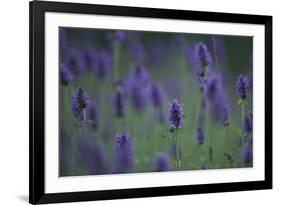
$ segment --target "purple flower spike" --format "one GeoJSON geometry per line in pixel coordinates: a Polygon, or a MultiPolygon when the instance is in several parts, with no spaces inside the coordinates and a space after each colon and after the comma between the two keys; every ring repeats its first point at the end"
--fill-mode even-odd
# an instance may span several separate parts
{"type": "Polygon", "coordinates": [[[242,154],[242,158],[245,164],[252,164],[253,160],[253,151],[252,144],[248,144],[250,143],[246,144],[242,151],[241,156],[242,154]]]}
{"type": "Polygon", "coordinates": [[[222,83],[222,79],[220,75],[214,74],[210,74],[206,80],[206,86],[204,91],[205,93],[206,99],[208,100],[214,119],[216,120],[224,126],[228,126],[229,124],[229,104],[226,99],[226,94],[224,91],[222,83]]]}
{"type": "Polygon", "coordinates": [[[213,49],[212,49],[214,56],[214,61],[219,64],[223,66],[225,64],[226,56],[226,51],[225,47],[224,38],[223,36],[216,35],[212,37],[212,45],[213,49]]]}
{"type": "Polygon", "coordinates": [[[167,171],[171,170],[171,164],[169,156],[165,154],[159,154],[159,157],[158,155],[154,162],[154,171],[160,172],[167,171]]]}
{"type": "Polygon", "coordinates": [[[142,62],[144,60],[145,54],[144,47],[142,43],[136,40],[134,40],[129,44],[129,48],[131,52],[131,54],[134,60],[138,62],[142,62]]]}
{"type": "Polygon", "coordinates": [[[88,120],[90,123],[90,125],[93,130],[96,130],[98,127],[98,118],[99,116],[97,104],[96,105],[95,101],[92,100],[87,102],[86,111],[87,122],[88,120]]]}
{"type": "Polygon", "coordinates": [[[111,54],[106,51],[100,51],[100,52],[97,57],[97,64],[95,68],[95,73],[98,79],[102,80],[106,78],[112,69],[113,64],[113,60],[111,54]]]}
{"type": "Polygon", "coordinates": [[[202,145],[204,143],[205,137],[204,132],[202,128],[203,127],[198,127],[197,132],[197,140],[199,145],[202,145]]]}
{"type": "Polygon", "coordinates": [[[87,167],[89,174],[93,175],[102,174],[106,174],[110,172],[110,165],[107,150],[100,144],[95,140],[93,139],[89,139],[89,137],[86,138],[79,141],[78,148],[78,157],[79,161],[83,162],[86,167],[87,167]]]}
{"type": "Polygon", "coordinates": [[[121,133],[123,134],[117,136],[116,138],[115,151],[115,157],[116,163],[115,167],[114,172],[119,173],[129,172],[133,171],[134,165],[134,157],[132,141],[130,134],[126,132],[121,133]]]}
{"type": "Polygon", "coordinates": [[[125,40],[126,36],[125,32],[123,31],[115,31],[114,36],[116,41],[119,42],[123,42],[125,40]]]}
{"type": "Polygon", "coordinates": [[[163,108],[161,107],[163,107],[164,99],[163,92],[161,87],[160,84],[152,84],[151,89],[151,94],[152,102],[154,106],[155,107],[163,108]]]}
{"type": "Polygon", "coordinates": [[[128,84],[130,88],[130,92],[132,104],[134,109],[138,111],[143,111],[146,107],[150,99],[150,76],[148,72],[144,67],[137,65],[136,64],[134,71],[130,75],[128,84]]]}
{"type": "Polygon", "coordinates": [[[223,94],[222,93],[222,85],[221,78],[220,76],[215,74],[211,74],[207,79],[206,84],[206,94],[209,100],[213,102],[218,100],[223,94]]]}
{"type": "Polygon", "coordinates": [[[241,75],[237,78],[236,85],[237,92],[240,98],[244,100],[246,99],[249,92],[250,85],[250,81],[248,77],[243,75],[241,75]]]}
{"type": "Polygon", "coordinates": [[[224,126],[227,127],[229,126],[229,107],[225,105],[222,107],[222,121],[224,126]]]}
{"type": "Polygon", "coordinates": [[[248,133],[251,133],[253,129],[252,112],[251,112],[245,117],[244,121],[243,126],[244,131],[248,133]]]}
{"type": "Polygon", "coordinates": [[[77,89],[79,90],[73,92],[72,95],[72,110],[75,116],[80,116],[81,112],[86,108],[87,104],[88,97],[85,92],[82,88],[77,89]]]}
{"type": "Polygon", "coordinates": [[[87,70],[88,71],[94,71],[94,69],[97,63],[97,51],[93,48],[88,48],[84,50],[83,55],[83,56],[85,67],[87,70]]]}
{"type": "Polygon", "coordinates": [[[174,99],[172,103],[169,104],[169,113],[168,117],[169,125],[170,129],[177,129],[182,127],[183,125],[184,112],[183,111],[183,104],[179,103],[177,99],[174,99]]]}
{"type": "Polygon", "coordinates": [[[126,101],[124,92],[120,89],[114,94],[113,99],[113,103],[114,113],[115,117],[124,117],[125,115],[125,111],[126,101]]]}
{"type": "Polygon", "coordinates": [[[195,47],[193,55],[193,60],[194,66],[196,70],[197,75],[200,81],[201,81],[202,77],[203,78],[207,75],[206,71],[208,71],[205,69],[211,65],[212,65],[212,58],[206,45],[201,42],[200,42],[196,44],[195,47]]]}
{"type": "Polygon", "coordinates": [[[60,79],[61,85],[66,86],[70,85],[71,84],[73,80],[73,76],[72,74],[65,64],[60,64],[60,79]]]}
{"type": "Polygon", "coordinates": [[[64,62],[66,55],[69,45],[69,41],[67,33],[67,30],[64,28],[60,27],[59,30],[59,54],[60,62],[64,62]]]}
{"type": "Polygon", "coordinates": [[[83,63],[83,56],[81,54],[80,50],[78,50],[74,48],[71,48],[67,54],[66,60],[66,64],[72,73],[75,77],[78,76],[78,77],[82,75],[84,72],[85,71],[83,63]]]}

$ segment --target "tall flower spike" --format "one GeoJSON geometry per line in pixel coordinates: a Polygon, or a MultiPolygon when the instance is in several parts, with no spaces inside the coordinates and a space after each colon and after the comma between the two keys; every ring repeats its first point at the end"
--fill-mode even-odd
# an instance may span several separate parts
{"type": "Polygon", "coordinates": [[[228,126],[229,122],[229,105],[226,99],[226,94],[224,91],[222,83],[222,79],[220,75],[212,73],[208,77],[205,82],[206,82],[205,90],[204,91],[207,99],[210,105],[211,110],[214,118],[216,120],[224,126],[228,126]]]}
{"type": "Polygon", "coordinates": [[[154,163],[154,171],[160,172],[167,171],[171,170],[171,164],[169,156],[165,154],[159,154],[155,160],[154,163]]]}
{"type": "Polygon", "coordinates": [[[248,112],[250,113],[245,117],[243,125],[243,128],[246,133],[251,133],[253,129],[253,124],[252,119],[253,121],[252,116],[252,112],[248,112]]]}
{"type": "Polygon", "coordinates": [[[93,72],[95,67],[96,67],[97,61],[97,51],[93,48],[86,48],[83,53],[83,58],[86,70],[92,72],[93,72]]]}
{"type": "Polygon", "coordinates": [[[202,145],[203,144],[205,139],[204,130],[203,131],[202,127],[198,127],[197,132],[197,140],[199,145],[202,145]]]}
{"type": "Polygon", "coordinates": [[[195,64],[194,67],[195,67],[197,76],[198,76],[199,82],[202,82],[203,78],[207,75],[207,68],[213,63],[212,58],[207,47],[204,43],[200,42],[195,45],[195,47],[193,57],[193,63],[195,64]]]}
{"type": "Polygon", "coordinates": [[[245,164],[249,164],[251,165],[253,161],[253,151],[252,144],[248,143],[247,143],[242,150],[241,156],[243,161],[244,161],[245,164]]]}
{"type": "Polygon", "coordinates": [[[129,84],[131,99],[132,104],[134,109],[138,111],[143,111],[146,107],[150,99],[149,94],[150,96],[149,90],[150,92],[150,76],[148,72],[144,67],[137,65],[136,64],[135,68],[129,77],[129,84]]]}
{"type": "Polygon", "coordinates": [[[120,89],[118,89],[114,95],[113,98],[113,103],[114,113],[115,117],[124,117],[125,115],[125,109],[126,103],[125,96],[124,92],[120,89]]]}
{"type": "Polygon", "coordinates": [[[83,59],[83,55],[82,55],[81,51],[75,48],[72,48],[68,50],[66,58],[66,64],[74,76],[77,77],[81,76],[85,71],[85,68],[83,64],[84,63],[83,59]]]}
{"type": "Polygon", "coordinates": [[[222,121],[224,126],[227,127],[229,126],[229,107],[225,105],[222,107],[222,121]]]}
{"type": "Polygon", "coordinates": [[[216,74],[212,74],[210,75],[209,75],[206,81],[206,94],[209,100],[213,102],[219,100],[222,95],[223,95],[222,90],[222,81],[220,76],[216,74]]]}
{"type": "MultiPolygon", "coordinates": [[[[214,55],[214,61],[216,62],[216,66],[221,67],[219,66],[224,66],[226,61],[226,51],[225,47],[224,38],[223,36],[215,35],[213,36],[212,37],[212,50],[214,55]]],[[[217,69],[219,69],[218,67],[217,69]]]]}
{"type": "Polygon", "coordinates": [[[78,157],[79,161],[83,162],[86,167],[88,170],[89,174],[94,175],[101,174],[105,174],[109,173],[110,169],[110,165],[107,151],[102,145],[98,143],[94,138],[94,141],[91,135],[91,138],[83,138],[79,140],[78,147],[78,157]]]}
{"type": "Polygon", "coordinates": [[[115,151],[115,167],[114,172],[119,173],[129,172],[133,171],[134,165],[134,157],[132,140],[130,134],[126,132],[121,133],[123,134],[117,136],[116,138],[115,151]]]}
{"type": "Polygon", "coordinates": [[[177,129],[182,127],[183,125],[184,112],[183,111],[183,104],[179,103],[177,99],[174,99],[172,103],[169,104],[169,112],[168,117],[169,125],[170,129],[177,129]]]}
{"type": "Polygon", "coordinates": [[[236,85],[237,92],[240,98],[244,100],[246,99],[249,92],[250,85],[250,81],[248,77],[243,75],[241,75],[237,78],[236,85]]]}
{"type": "Polygon", "coordinates": [[[144,49],[145,51],[143,44],[137,40],[133,39],[130,43],[129,46],[130,52],[134,60],[138,62],[142,62],[143,61],[145,56],[145,52],[144,49]]]}
{"type": "Polygon", "coordinates": [[[67,67],[65,64],[60,64],[60,81],[61,85],[66,86],[70,85],[71,84],[73,80],[73,76],[71,72],[67,67]]]}
{"type": "Polygon", "coordinates": [[[112,69],[113,64],[113,60],[111,54],[109,52],[105,51],[100,51],[100,52],[97,56],[96,62],[97,60],[97,62],[94,70],[96,75],[98,79],[102,80],[106,78],[112,69]]]}
{"type": "Polygon", "coordinates": [[[82,111],[86,108],[87,104],[88,97],[83,89],[81,87],[79,88],[78,89],[78,90],[73,92],[72,95],[72,110],[75,116],[80,116],[82,111]]]}
{"type": "Polygon", "coordinates": [[[151,89],[151,94],[152,102],[155,108],[156,107],[162,108],[163,106],[164,101],[163,92],[160,85],[155,83],[156,84],[152,84],[151,89]]]}
{"type": "Polygon", "coordinates": [[[95,101],[91,100],[90,99],[87,103],[86,110],[87,121],[88,119],[90,123],[90,127],[94,130],[96,130],[98,127],[99,122],[98,124],[98,122],[99,114],[97,105],[95,101]]]}
{"type": "Polygon", "coordinates": [[[115,31],[114,34],[114,39],[118,42],[123,42],[125,40],[126,36],[125,32],[123,31],[115,31]]]}

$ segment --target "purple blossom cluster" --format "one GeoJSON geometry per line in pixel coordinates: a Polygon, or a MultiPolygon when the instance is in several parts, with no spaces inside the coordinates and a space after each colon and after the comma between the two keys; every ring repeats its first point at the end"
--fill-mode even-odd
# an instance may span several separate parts
{"type": "Polygon", "coordinates": [[[116,173],[129,172],[133,171],[135,162],[134,161],[134,152],[133,148],[132,139],[131,135],[127,132],[124,132],[119,135],[116,136],[115,145],[115,157],[116,163],[114,168],[114,172],[116,173]]]}
{"type": "Polygon", "coordinates": [[[78,87],[78,90],[73,92],[72,95],[72,110],[75,116],[80,116],[82,112],[86,107],[88,103],[87,100],[88,102],[88,97],[84,90],[80,87],[79,89],[78,87]]]}
{"type": "Polygon", "coordinates": [[[118,89],[120,90],[117,90],[113,97],[113,102],[114,114],[116,117],[120,117],[120,118],[125,116],[126,97],[124,91],[121,90],[123,89],[118,89]]]}
{"type": "Polygon", "coordinates": [[[170,129],[177,129],[182,127],[184,122],[183,118],[184,118],[183,104],[179,103],[177,99],[174,99],[169,105],[169,112],[168,116],[169,126],[170,129]]]}
{"type": "Polygon", "coordinates": [[[153,165],[153,170],[159,172],[167,171],[171,170],[171,164],[169,156],[165,154],[159,154],[156,158],[153,165]]]}
{"type": "Polygon", "coordinates": [[[240,98],[244,100],[246,99],[248,94],[249,94],[250,82],[249,78],[248,77],[243,75],[239,75],[237,79],[236,84],[237,92],[240,98]]]}
{"type": "Polygon", "coordinates": [[[71,84],[73,80],[73,76],[71,72],[67,67],[66,65],[62,64],[60,64],[60,81],[61,85],[66,86],[70,85],[71,84]]]}
{"type": "Polygon", "coordinates": [[[150,100],[149,94],[150,92],[150,75],[146,68],[142,66],[138,65],[136,65],[133,71],[130,75],[128,80],[129,80],[128,84],[131,97],[132,104],[135,110],[139,111],[143,111],[147,106],[150,100]]]}

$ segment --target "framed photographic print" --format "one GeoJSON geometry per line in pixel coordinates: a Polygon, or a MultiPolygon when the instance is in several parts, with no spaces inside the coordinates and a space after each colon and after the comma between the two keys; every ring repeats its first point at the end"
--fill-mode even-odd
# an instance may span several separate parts
{"type": "Polygon", "coordinates": [[[191,11],[96,5],[86,4],[32,1],[30,5],[30,204],[144,197],[264,189],[272,189],[272,16],[267,16],[191,11]]]}

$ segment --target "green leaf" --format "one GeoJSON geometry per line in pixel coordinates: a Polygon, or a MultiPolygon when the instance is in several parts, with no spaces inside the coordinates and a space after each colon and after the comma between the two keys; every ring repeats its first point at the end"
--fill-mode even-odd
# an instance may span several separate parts
{"type": "Polygon", "coordinates": [[[237,103],[237,105],[241,105],[242,104],[247,105],[248,103],[247,99],[244,99],[240,98],[237,103]]]}
{"type": "Polygon", "coordinates": [[[238,127],[230,126],[233,131],[240,136],[242,136],[242,131],[240,127],[238,127]]]}

